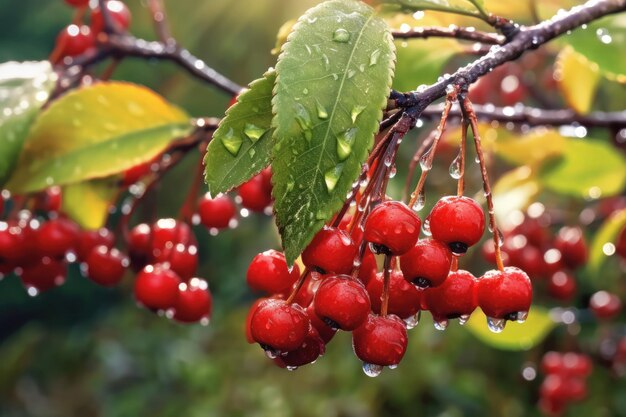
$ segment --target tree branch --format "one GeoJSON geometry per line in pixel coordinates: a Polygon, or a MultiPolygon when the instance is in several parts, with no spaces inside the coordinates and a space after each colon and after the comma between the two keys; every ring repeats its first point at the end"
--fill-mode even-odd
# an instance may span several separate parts
{"type": "Polygon", "coordinates": [[[408,30],[392,30],[393,37],[397,39],[426,39],[430,37],[441,37],[472,41],[488,44],[501,44],[505,42],[506,38],[500,34],[477,31],[473,28],[461,27],[454,25],[447,27],[435,27],[431,26],[423,27],[415,27],[408,30]]]}

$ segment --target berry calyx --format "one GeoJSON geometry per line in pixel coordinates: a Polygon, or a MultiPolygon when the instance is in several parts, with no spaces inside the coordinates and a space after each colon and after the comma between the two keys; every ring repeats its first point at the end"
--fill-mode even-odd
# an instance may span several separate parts
{"type": "Polygon", "coordinates": [[[253,339],[270,355],[275,355],[294,350],[300,347],[309,333],[310,321],[302,307],[296,304],[287,304],[284,300],[270,299],[266,299],[260,303],[252,317],[250,326],[253,339]]]}
{"type": "Polygon", "coordinates": [[[429,225],[433,238],[446,243],[454,254],[463,254],[467,251],[468,247],[477,243],[481,238],[483,234],[485,226],[485,218],[482,208],[473,199],[463,196],[447,196],[441,198],[435,205],[431,211],[429,217],[429,225]]]}
{"type": "Polygon", "coordinates": [[[418,287],[422,288],[435,287],[441,285],[447,278],[452,260],[452,254],[449,248],[442,242],[432,239],[424,239],[418,241],[414,247],[400,257],[400,265],[405,279],[418,287]]]}
{"type": "Polygon", "coordinates": [[[516,320],[521,321],[525,320],[532,301],[532,289],[531,282],[527,274],[519,268],[513,267],[506,267],[503,271],[495,270],[488,271],[478,280],[477,287],[477,296],[478,304],[486,315],[493,319],[516,320]]]}
{"type": "Polygon", "coordinates": [[[179,322],[186,323],[191,323],[205,320],[203,324],[208,324],[208,320],[210,316],[212,308],[212,298],[208,289],[208,285],[205,280],[198,278],[193,278],[187,283],[180,283],[178,287],[179,291],[176,303],[174,306],[174,312],[173,319],[179,322]]]}
{"type": "Polygon", "coordinates": [[[418,239],[421,225],[421,221],[417,215],[404,203],[397,201],[385,201],[374,208],[368,216],[365,223],[364,239],[370,243],[370,247],[374,253],[382,253],[397,256],[406,252],[414,246],[418,239]]]}
{"type": "Polygon", "coordinates": [[[249,266],[246,276],[246,280],[249,287],[256,291],[265,292],[269,294],[282,293],[290,289],[298,279],[300,275],[300,271],[298,266],[294,265],[291,270],[288,268],[285,257],[283,253],[275,250],[268,250],[255,256],[249,266]]]}
{"type": "Polygon", "coordinates": [[[155,265],[148,265],[142,271],[137,274],[134,289],[135,298],[141,304],[150,309],[160,310],[166,310],[176,306],[179,291],[178,288],[181,281],[177,274],[164,266],[159,264],[155,265]]]}
{"type": "Polygon", "coordinates": [[[403,321],[395,315],[381,316],[370,314],[365,322],[360,327],[353,331],[353,346],[356,356],[365,363],[380,366],[393,366],[399,364],[405,354],[408,342],[407,330],[403,321]]]}
{"type": "Polygon", "coordinates": [[[302,254],[302,260],[305,266],[312,270],[323,274],[327,273],[342,274],[350,274],[353,267],[353,263],[357,253],[357,248],[351,238],[345,231],[335,228],[325,226],[323,229],[318,232],[302,254]]]}
{"type": "Polygon", "coordinates": [[[229,227],[232,220],[236,219],[236,208],[234,203],[227,195],[221,195],[212,199],[208,193],[202,197],[198,203],[198,212],[201,224],[208,228],[223,229],[229,227]]]}
{"type": "Polygon", "coordinates": [[[331,327],[337,329],[348,331],[354,330],[362,324],[366,319],[370,311],[370,302],[368,294],[363,284],[357,280],[348,275],[338,275],[325,278],[318,288],[314,298],[315,314],[331,327]]]}
{"type": "Polygon", "coordinates": [[[98,284],[106,287],[117,285],[122,279],[129,264],[128,258],[115,248],[110,248],[104,245],[100,245],[92,249],[85,261],[85,272],[89,279],[98,284]]]}

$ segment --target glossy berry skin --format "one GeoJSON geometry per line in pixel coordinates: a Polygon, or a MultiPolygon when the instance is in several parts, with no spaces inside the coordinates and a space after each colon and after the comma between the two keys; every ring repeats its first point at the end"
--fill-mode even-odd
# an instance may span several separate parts
{"type": "Polygon", "coordinates": [[[85,272],[89,279],[98,284],[107,287],[115,286],[121,281],[129,264],[129,260],[126,256],[116,249],[115,250],[103,245],[93,248],[85,261],[86,268],[85,272]]]}
{"type": "Polygon", "coordinates": [[[89,4],[89,0],[64,0],[66,4],[67,4],[72,7],[84,7],[88,5],[89,4]]]}
{"type": "MultiPolygon", "coordinates": [[[[109,0],[106,4],[107,10],[113,21],[114,25],[114,31],[125,31],[130,25],[131,19],[131,15],[130,11],[122,1],[114,0],[109,0]]],[[[91,28],[94,34],[98,34],[104,30],[104,19],[100,9],[96,8],[91,13],[91,28]]]]}
{"type": "Polygon", "coordinates": [[[370,302],[368,294],[363,284],[359,281],[347,275],[338,275],[325,278],[319,287],[315,295],[314,300],[315,312],[319,318],[333,328],[349,331],[353,330],[360,326],[366,319],[370,311],[370,302]]]}
{"type": "Polygon", "coordinates": [[[416,243],[418,239],[421,225],[421,221],[417,215],[404,203],[396,201],[385,201],[374,208],[368,216],[365,223],[364,232],[364,239],[370,243],[370,246],[374,252],[388,254],[396,256],[402,255],[411,249],[416,243]]]}
{"type": "Polygon", "coordinates": [[[423,295],[424,303],[430,311],[435,321],[442,321],[471,315],[477,306],[475,296],[475,289],[476,279],[470,272],[463,270],[451,271],[443,284],[437,287],[424,290],[423,295]]]}
{"type": "Polygon", "coordinates": [[[567,352],[562,355],[562,368],[560,372],[569,376],[583,378],[588,376],[592,373],[593,365],[591,359],[588,355],[571,352],[567,352]]]}
{"type": "Polygon", "coordinates": [[[48,188],[41,192],[36,195],[34,199],[34,207],[33,211],[38,211],[46,213],[49,212],[57,212],[61,209],[62,201],[62,194],[61,187],[57,186],[53,186],[48,188]]]}
{"type": "Polygon", "coordinates": [[[404,322],[395,315],[381,316],[370,314],[365,323],[353,331],[353,346],[356,356],[365,363],[384,366],[396,365],[400,363],[406,351],[408,343],[407,331],[404,322]]]}
{"type": "Polygon", "coordinates": [[[302,307],[296,304],[287,304],[284,300],[268,299],[260,303],[251,319],[251,333],[254,340],[262,346],[264,350],[276,353],[282,353],[291,351],[300,347],[309,333],[310,321],[302,307]]]}
{"type": "MultiPolygon", "coordinates": [[[[297,293],[293,301],[294,303],[299,305],[305,307],[309,306],[312,302],[316,291],[320,283],[320,279],[313,279],[313,274],[308,274],[304,281],[303,285],[297,293]]],[[[290,294],[296,287],[298,283],[295,283],[291,289],[281,294],[282,297],[286,299],[290,294]]]]}
{"type": "Polygon", "coordinates": [[[432,239],[424,239],[418,241],[416,245],[406,253],[400,257],[400,263],[401,269],[406,280],[421,288],[436,287],[442,284],[448,276],[452,259],[452,254],[449,248],[442,242],[432,239]]]}
{"type": "Polygon", "coordinates": [[[320,318],[315,312],[315,304],[311,303],[306,309],[306,313],[310,320],[312,325],[317,331],[319,336],[326,345],[335,335],[337,331],[336,329],[331,327],[320,318]]]}
{"type": "Polygon", "coordinates": [[[228,227],[231,221],[236,218],[236,207],[233,201],[228,196],[222,195],[212,199],[207,193],[198,201],[198,212],[201,224],[208,228],[224,229],[228,227]]]}
{"type": "Polygon", "coordinates": [[[464,196],[447,196],[441,198],[434,206],[429,216],[430,228],[432,234],[432,238],[439,240],[447,244],[453,253],[458,254],[462,254],[466,252],[468,247],[477,243],[481,238],[483,234],[485,226],[485,221],[484,214],[481,207],[472,199],[464,196]]]}
{"type": "Polygon", "coordinates": [[[567,226],[560,229],[554,241],[554,246],[561,252],[563,260],[568,267],[572,269],[575,269],[586,264],[588,257],[588,250],[584,235],[580,227],[567,227],[567,226]]]}
{"type": "Polygon", "coordinates": [[[95,230],[81,230],[76,247],[76,253],[79,260],[84,261],[91,252],[91,250],[97,246],[103,246],[110,248],[114,246],[115,237],[112,231],[106,228],[102,228],[95,230]]]}
{"type": "Polygon", "coordinates": [[[151,245],[152,249],[151,256],[157,257],[164,251],[174,248],[176,245],[181,244],[187,246],[196,244],[195,237],[189,225],[171,218],[165,218],[157,221],[151,228],[151,245]]]}
{"type": "Polygon", "coordinates": [[[267,187],[267,180],[264,179],[263,174],[260,173],[255,176],[243,184],[238,187],[238,194],[241,200],[241,205],[250,210],[256,212],[263,212],[272,202],[271,189],[267,187]]]}
{"type": "MultiPolygon", "coordinates": [[[[410,318],[419,312],[421,308],[421,304],[422,292],[406,280],[401,272],[395,270],[390,273],[388,312],[397,316],[402,319],[410,318]]],[[[370,281],[367,286],[367,290],[370,298],[372,311],[376,313],[380,313],[384,277],[382,272],[378,272],[370,281]]]]}
{"type": "Polygon", "coordinates": [[[129,233],[128,238],[128,250],[132,265],[134,269],[141,269],[152,259],[152,232],[150,227],[148,224],[142,223],[132,228],[129,233]]]}
{"type": "Polygon", "coordinates": [[[316,328],[311,327],[304,341],[300,347],[274,359],[278,366],[294,368],[314,362],[319,356],[324,354],[325,350],[325,344],[320,337],[316,328]]]}
{"type": "Polygon", "coordinates": [[[24,239],[21,227],[5,222],[0,222],[0,262],[11,264],[14,264],[16,258],[20,256],[20,252],[21,244],[24,239]]]}
{"type": "Polygon", "coordinates": [[[197,278],[193,278],[187,283],[180,283],[177,300],[174,309],[174,314],[173,319],[179,322],[186,323],[192,323],[209,318],[212,310],[212,296],[208,289],[208,285],[205,280],[197,278]]]}
{"type": "Polygon", "coordinates": [[[252,336],[251,327],[252,318],[258,307],[263,301],[269,298],[259,298],[252,304],[248,311],[246,318],[245,327],[245,331],[246,339],[249,344],[252,344],[256,342],[252,336]]]}
{"type": "Polygon", "coordinates": [[[305,266],[313,270],[321,273],[350,274],[353,267],[353,263],[358,251],[356,246],[350,237],[346,232],[339,229],[326,226],[318,232],[302,254],[302,260],[305,266]]]}
{"type": "Polygon", "coordinates": [[[134,292],[136,300],[147,308],[157,310],[161,309],[164,310],[175,307],[178,298],[180,279],[173,271],[161,265],[148,265],[140,272],[137,275],[134,288],[134,292]]]}
{"type": "Polygon", "coordinates": [[[172,271],[173,271],[184,281],[188,280],[194,276],[198,267],[198,251],[196,245],[191,245],[187,246],[183,244],[179,243],[172,248],[161,251],[158,256],[154,256],[154,260],[158,263],[167,264],[172,271]]]}
{"type": "Polygon", "coordinates": [[[589,307],[595,316],[600,319],[611,319],[616,317],[620,312],[622,308],[622,303],[620,299],[617,295],[604,291],[598,291],[591,296],[589,303],[589,307]]]}
{"type": "Polygon", "coordinates": [[[564,271],[558,271],[551,276],[548,282],[548,286],[547,288],[549,295],[558,300],[569,301],[575,296],[577,288],[576,281],[572,275],[564,271]]]}
{"type": "Polygon", "coordinates": [[[67,270],[65,263],[61,260],[44,257],[23,267],[20,278],[24,287],[28,289],[29,294],[33,295],[30,290],[31,288],[38,292],[42,292],[64,284],[66,277],[67,270]]]}
{"type": "Polygon", "coordinates": [[[61,258],[68,252],[74,249],[78,241],[80,231],[77,225],[70,220],[63,218],[58,218],[49,221],[42,224],[37,234],[39,239],[37,243],[40,254],[54,258],[61,258]]]}
{"type": "Polygon", "coordinates": [[[249,266],[246,276],[246,280],[249,287],[256,291],[265,292],[269,294],[281,293],[291,289],[291,288],[298,279],[300,275],[300,271],[298,266],[294,265],[291,272],[288,267],[283,253],[275,250],[268,250],[255,256],[249,266]]]}
{"type": "Polygon", "coordinates": [[[561,353],[553,351],[549,351],[544,354],[542,358],[540,366],[543,373],[548,374],[556,373],[560,373],[563,369],[563,361],[561,353]]]}
{"type": "Polygon", "coordinates": [[[526,313],[530,308],[532,300],[532,288],[530,279],[526,273],[518,268],[514,267],[505,267],[504,271],[494,270],[488,271],[477,281],[477,296],[478,304],[487,316],[498,319],[514,320],[518,320],[518,313],[526,313]]]}
{"type": "Polygon", "coordinates": [[[375,255],[366,247],[365,251],[359,270],[357,278],[366,286],[371,279],[371,278],[375,276],[377,272],[377,264],[375,255]]]}
{"type": "Polygon", "coordinates": [[[95,46],[95,39],[89,26],[79,26],[72,24],[62,30],[58,35],[56,40],[56,44],[59,49],[61,56],[69,56],[71,57],[79,55],[85,52],[89,49],[95,46]]]}

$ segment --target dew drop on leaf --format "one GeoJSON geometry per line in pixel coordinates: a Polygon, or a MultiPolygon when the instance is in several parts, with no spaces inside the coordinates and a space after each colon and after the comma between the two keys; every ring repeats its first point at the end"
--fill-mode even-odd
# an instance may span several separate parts
{"type": "Polygon", "coordinates": [[[363,111],[366,107],[365,105],[356,105],[352,108],[351,113],[351,119],[353,123],[355,123],[357,118],[363,111]]]}
{"type": "Polygon", "coordinates": [[[254,143],[261,138],[266,131],[266,129],[264,129],[255,125],[247,122],[244,128],[244,134],[254,143]]]}
{"type": "Polygon", "coordinates": [[[381,52],[381,50],[379,49],[375,49],[377,50],[373,51],[371,55],[370,54],[369,66],[373,66],[376,65],[379,59],[381,52]]]}
{"type": "Polygon", "coordinates": [[[325,182],[328,192],[332,192],[335,188],[340,177],[343,169],[343,164],[337,164],[336,166],[327,171],[324,175],[325,182]]]}
{"type": "Polygon", "coordinates": [[[231,128],[228,133],[222,138],[222,145],[226,148],[228,152],[235,156],[237,155],[242,144],[242,139],[239,137],[234,135],[231,128]]]}
{"type": "Polygon", "coordinates": [[[354,143],[357,131],[357,128],[352,128],[340,133],[337,137],[337,154],[341,162],[348,158],[352,150],[353,143],[354,143]]]}
{"type": "Polygon", "coordinates": [[[324,120],[328,118],[328,113],[325,107],[318,101],[316,107],[317,105],[317,114],[319,119],[324,120]]]}
{"type": "Polygon", "coordinates": [[[332,38],[334,42],[345,43],[349,41],[350,37],[350,34],[346,29],[340,28],[336,30],[335,31],[332,38]]]}

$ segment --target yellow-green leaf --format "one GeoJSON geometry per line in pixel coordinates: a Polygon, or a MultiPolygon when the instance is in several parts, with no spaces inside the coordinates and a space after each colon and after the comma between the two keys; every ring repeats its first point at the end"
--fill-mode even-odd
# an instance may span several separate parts
{"type": "Polygon", "coordinates": [[[105,225],[110,208],[119,192],[118,180],[115,176],[107,178],[88,181],[71,184],[63,187],[62,210],[66,214],[80,225],[83,229],[97,229],[105,225]]]}
{"type": "Polygon", "coordinates": [[[543,341],[556,325],[551,318],[547,309],[537,306],[533,306],[530,310],[527,320],[522,324],[515,322],[507,322],[505,329],[499,334],[491,332],[488,328],[485,314],[479,309],[474,312],[465,326],[473,335],[486,344],[497,349],[517,351],[530,349],[543,341]]]}
{"type": "Polygon", "coordinates": [[[558,86],[569,106],[575,111],[580,114],[584,114],[589,112],[593,104],[595,95],[601,76],[597,64],[591,62],[583,55],[577,52],[570,46],[561,50],[555,62],[556,72],[558,75],[558,86]]]}
{"type": "Polygon", "coordinates": [[[18,193],[40,190],[54,184],[61,185],[110,176],[150,160],[165,149],[173,140],[189,133],[191,129],[189,118],[183,111],[167,102],[157,94],[145,87],[123,82],[105,82],[71,92],[52,103],[40,116],[32,127],[12,176],[6,187],[18,193]]]}
{"type": "Polygon", "coordinates": [[[613,255],[615,248],[610,246],[615,244],[617,236],[626,225],[626,209],[621,210],[613,213],[600,227],[595,234],[590,247],[590,254],[587,269],[591,276],[596,276],[605,262],[613,255]]]}
{"type": "Polygon", "coordinates": [[[536,128],[524,134],[515,134],[499,132],[498,138],[493,144],[493,149],[498,156],[510,163],[517,166],[526,165],[534,166],[543,163],[546,159],[562,155],[566,148],[568,143],[567,139],[562,136],[555,130],[543,128],[536,128]]]}
{"type": "Polygon", "coordinates": [[[506,228],[509,221],[509,214],[517,210],[522,210],[526,209],[528,205],[532,203],[540,191],[540,187],[530,167],[523,166],[503,174],[499,177],[492,190],[495,214],[501,227],[506,228]]]}

